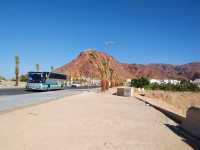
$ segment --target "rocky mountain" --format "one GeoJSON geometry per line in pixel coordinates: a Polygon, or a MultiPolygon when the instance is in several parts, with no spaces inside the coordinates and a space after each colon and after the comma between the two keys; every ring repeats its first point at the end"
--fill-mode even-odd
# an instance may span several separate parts
{"type": "Polygon", "coordinates": [[[180,65],[162,64],[129,64],[121,63],[111,56],[103,52],[97,51],[92,49],[88,49],[80,53],[77,58],[73,60],[69,63],[64,65],[64,66],[57,68],[56,71],[63,73],[72,75],[74,77],[78,77],[82,76],[87,77],[94,77],[99,78],[100,74],[98,70],[95,66],[94,64],[96,63],[94,59],[92,59],[90,53],[95,51],[98,55],[98,57],[107,58],[111,57],[110,65],[112,69],[116,72],[117,76],[121,79],[145,77],[149,78],[160,79],[191,79],[200,78],[200,62],[196,62],[187,64],[180,65]]]}

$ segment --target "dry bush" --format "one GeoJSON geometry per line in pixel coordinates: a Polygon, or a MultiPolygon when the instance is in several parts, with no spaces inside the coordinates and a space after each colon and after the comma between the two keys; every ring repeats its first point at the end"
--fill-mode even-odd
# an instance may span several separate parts
{"type": "Polygon", "coordinates": [[[165,102],[170,105],[180,110],[182,111],[184,116],[186,112],[189,107],[194,106],[200,107],[200,92],[181,92],[163,91],[157,91],[147,90],[149,91],[145,91],[145,96],[150,98],[165,102]]]}

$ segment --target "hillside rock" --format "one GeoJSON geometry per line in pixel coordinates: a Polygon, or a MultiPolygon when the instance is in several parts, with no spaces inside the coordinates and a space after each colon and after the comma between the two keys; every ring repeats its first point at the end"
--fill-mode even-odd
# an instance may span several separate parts
{"type": "Polygon", "coordinates": [[[112,58],[110,63],[111,67],[116,73],[120,79],[135,78],[144,77],[158,79],[189,79],[191,80],[196,78],[200,78],[200,62],[196,62],[182,65],[160,64],[129,64],[121,63],[111,56],[103,52],[97,51],[93,49],[89,49],[80,53],[77,58],[73,60],[69,63],[64,65],[64,66],[57,68],[56,71],[70,75],[74,77],[78,77],[82,76],[87,77],[92,77],[99,78],[100,74],[98,70],[95,66],[95,63],[90,54],[91,52],[95,52],[97,53],[99,57],[108,58],[108,57],[112,58]]]}

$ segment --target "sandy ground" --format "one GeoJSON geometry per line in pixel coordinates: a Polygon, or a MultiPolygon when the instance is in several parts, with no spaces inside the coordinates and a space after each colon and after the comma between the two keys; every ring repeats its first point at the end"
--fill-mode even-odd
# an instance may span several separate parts
{"type": "Polygon", "coordinates": [[[23,88],[27,85],[26,84],[25,82],[19,82],[19,86],[15,86],[15,81],[9,81],[11,80],[4,81],[6,80],[1,80],[0,83],[0,88],[23,88]]]}
{"type": "MultiPolygon", "coordinates": [[[[146,98],[149,98],[153,100],[151,101],[156,101],[167,108],[169,108],[174,112],[183,116],[186,116],[186,111],[187,113],[188,108],[192,107],[190,106],[200,107],[200,92],[179,92],[163,91],[155,90],[157,91],[150,90],[146,90],[144,93],[146,98]],[[171,109],[172,107],[173,109],[171,109]]],[[[137,92],[136,93],[137,95],[137,92]]]]}
{"type": "Polygon", "coordinates": [[[177,135],[170,130],[166,125],[171,126],[177,125],[161,113],[156,110],[133,98],[127,98],[104,94],[99,94],[86,92],[79,95],[69,97],[39,105],[25,108],[6,113],[0,114],[0,149],[3,150],[188,150],[193,149],[188,145],[177,135]]]}

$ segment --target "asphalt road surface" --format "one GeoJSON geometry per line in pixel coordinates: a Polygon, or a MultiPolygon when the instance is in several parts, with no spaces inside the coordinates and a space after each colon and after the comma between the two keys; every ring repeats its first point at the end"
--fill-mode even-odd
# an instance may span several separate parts
{"type": "Polygon", "coordinates": [[[0,89],[0,112],[11,110],[27,106],[45,102],[53,100],[56,100],[62,97],[64,97],[79,94],[83,92],[90,91],[94,91],[98,89],[92,88],[93,89],[83,88],[79,89],[73,88],[68,88],[64,90],[49,91],[45,92],[41,92],[25,91],[24,89],[20,88],[14,88],[12,89],[0,89]]]}
{"type": "Polygon", "coordinates": [[[28,94],[32,92],[25,91],[24,88],[7,88],[5,89],[0,89],[0,96],[13,95],[26,94],[28,94]]]}
{"type": "MultiPolygon", "coordinates": [[[[3,89],[4,88],[0,89],[0,97],[3,96],[14,95],[29,94],[34,93],[38,93],[38,91],[27,91],[23,88],[7,88],[3,89]]],[[[84,86],[86,87],[82,87],[76,88],[67,87],[64,89],[70,90],[68,89],[72,90],[70,89],[79,90],[93,89],[97,87],[88,87],[84,86]]]]}

